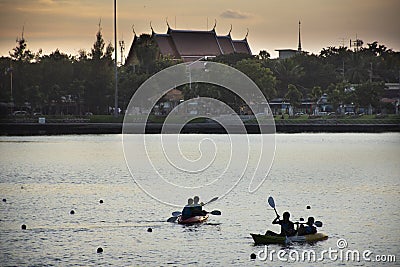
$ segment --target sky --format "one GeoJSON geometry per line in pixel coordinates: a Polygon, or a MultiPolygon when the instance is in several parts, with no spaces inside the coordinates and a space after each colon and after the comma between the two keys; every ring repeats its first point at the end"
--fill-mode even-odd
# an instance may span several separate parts
{"type": "MultiPolygon", "coordinates": [[[[227,35],[232,24],[232,39],[243,39],[249,29],[248,40],[253,54],[258,54],[261,49],[270,53],[272,58],[277,57],[276,49],[297,49],[298,39],[298,22],[301,21],[301,40],[303,50],[317,54],[324,48],[331,46],[349,45],[349,41],[358,38],[363,40],[365,44],[377,41],[396,51],[400,51],[400,0],[230,0],[117,0],[117,30],[118,40],[124,40],[126,48],[124,54],[128,53],[133,37],[132,26],[138,35],[142,33],[150,33],[150,21],[156,33],[163,33],[167,31],[166,19],[172,28],[202,30],[211,29],[216,19],[216,31],[218,35],[227,35]]],[[[91,51],[100,22],[105,42],[114,44],[113,21],[114,0],[0,0],[0,56],[7,56],[16,45],[16,39],[21,36],[23,31],[29,49],[35,53],[42,49],[44,54],[49,54],[57,49],[71,55],[77,55],[79,50],[91,51]]]]}

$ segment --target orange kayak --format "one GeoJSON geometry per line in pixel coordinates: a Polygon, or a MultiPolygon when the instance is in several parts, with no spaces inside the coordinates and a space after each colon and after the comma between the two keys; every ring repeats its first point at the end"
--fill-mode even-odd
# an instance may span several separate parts
{"type": "Polygon", "coordinates": [[[178,223],[181,224],[196,224],[205,222],[208,219],[209,215],[207,214],[203,216],[194,216],[183,220],[181,216],[178,217],[178,223]]]}

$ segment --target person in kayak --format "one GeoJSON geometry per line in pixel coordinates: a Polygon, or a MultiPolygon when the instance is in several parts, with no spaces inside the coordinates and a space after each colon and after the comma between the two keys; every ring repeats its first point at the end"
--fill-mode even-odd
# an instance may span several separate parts
{"type": "Polygon", "coordinates": [[[191,198],[189,198],[188,201],[187,205],[183,208],[182,213],[182,219],[186,219],[191,217],[193,216],[192,213],[194,200],[191,198]]]}
{"type": "Polygon", "coordinates": [[[286,212],[283,213],[283,220],[280,220],[280,216],[279,215],[273,220],[272,224],[278,224],[281,226],[281,230],[280,234],[275,234],[277,233],[268,230],[266,233],[266,235],[277,236],[294,236],[296,233],[296,231],[294,227],[294,223],[289,220],[290,218],[290,213],[286,211],[286,212]]]}
{"type": "Polygon", "coordinates": [[[202,209],[202,203],[199,203],[199,198],[200,197],[196,196],[193,198],[194,202],[192,208],[192,216],[203,216],[207,214],[207,212],[206,211],[202,209]]]}
{"type": "Polygon", "coordinates": [[[306,235],[313,234],[317,233],[317,230],[315,226],[314,225],[315,220],[314,217],[308,217],[308,218],[307,222],[305,226],[304,225],[300,225],[298,231],[298,235],[306,235]]]}

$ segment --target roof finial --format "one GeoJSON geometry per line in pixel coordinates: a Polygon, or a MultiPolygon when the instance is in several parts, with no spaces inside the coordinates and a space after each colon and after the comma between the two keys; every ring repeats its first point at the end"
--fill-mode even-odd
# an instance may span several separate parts
{"type": "Polygon", "coordinates": [[[152,33],[152,35],[155,33],[153,28],[152,25],[152,21],[150,21],[150,26],[152,33]]]}
{"type": "Polygon", "coordinates": [[[134,29],[134,24],[132,24],[132,28],[131,26],[134,36],[136,36],[136,33],[134,29]]]}
{"type": "Polygon", "coordinates": [[[247,27],[247,32],[244,39],[246,40],[248,36],[249,32],[249,29],[247,27]]]}
{"type": "Polygon", "coordinates": [[[298,52],[301,52],[302,50],[301,43],[300,28],[301,23],[299,19],[299,23],[298,36],[298,52]]]}
{"type": "Polygon", "coordinates": [[[229,37],[231,34],[232,28],[232,24],[230,24],[230,29],[228,35],[229,37]]]}
{"type": "Polygon", "coordinates": [[[168,29],[170,29],[170,26],[168,22],[168,17],[165,18],[165,19],[168,29]]]}
{"type": "Polygon", "coordinates": [[[217,20],[215,18],[215,22],[212,30],[215,31],[216,26],[217,24],[217,20]]]}

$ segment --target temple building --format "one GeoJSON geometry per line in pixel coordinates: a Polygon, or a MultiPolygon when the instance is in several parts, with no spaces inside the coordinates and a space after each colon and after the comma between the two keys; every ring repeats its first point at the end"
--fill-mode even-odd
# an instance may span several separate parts
{"type": "MultiPolygon", "coordinates": [[[[216,34],[215,25],[212,30],[200,31],[202,30],[181,30],[173,29],[167,24],[168,28],[166,33],[155,33],[151,26],[152,31],[150,37],[148,34],[149,41],[156,44],[158,48],[158,53],[163,56],[168,56],[174,59],[186,62],[194,61],[206,57],[215,57],[221,55],[236,53],[243,53],[251,55],[251,50],[247,41],[248,32],[243,40],[233,40],[231,37],[231,28],[228,34],[220,36],[216,34]]],[[[138,37],[134,32],[134,37],[125,64],[136,65],[138,60],[137,55],[138,45],[140,42],[143,35],[138,37]]]]}

